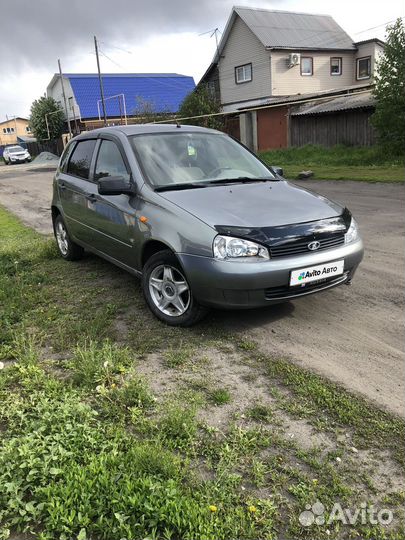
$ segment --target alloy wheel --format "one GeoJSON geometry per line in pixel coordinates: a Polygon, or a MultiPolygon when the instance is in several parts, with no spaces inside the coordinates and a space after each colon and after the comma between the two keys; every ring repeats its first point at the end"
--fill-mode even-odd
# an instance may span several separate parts
{"type": "Polygon", "coordinates": [[[158,265],[151,273],[149,279],[149,290],[151,298],[156,307],[163,313],[172,317],[177,317],[184,314],[190,305],[191,299],[191,294],[189,286],[183,274],[175,267],[168,265],[158,265]]]}

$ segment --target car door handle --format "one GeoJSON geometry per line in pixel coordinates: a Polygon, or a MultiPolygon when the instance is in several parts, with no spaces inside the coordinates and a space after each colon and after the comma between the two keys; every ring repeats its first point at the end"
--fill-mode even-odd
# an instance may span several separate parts
{"type": "Polygon", "coordinates": [[[66,189],[66,185],[63,183],[62,182],[59,186],[61,190],[65,190],[66,189]]]}
{"type": "Polygon", "coordinates": [[[97,201],[97,196],[95,194],[91,194],[86,196],[86,199],[93,203],[97,201]]]}

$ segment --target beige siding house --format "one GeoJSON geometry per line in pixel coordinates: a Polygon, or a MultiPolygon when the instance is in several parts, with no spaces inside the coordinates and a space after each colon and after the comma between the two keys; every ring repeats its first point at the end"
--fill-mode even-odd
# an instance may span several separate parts
{"type": "Polygon", "coordinates": [[[30,128],[28,119],[19,117],[13,117],[13,118],[0,122],[0,146],[5,146],[15,144],[17,143],[17,137],[28,137],[33,135],[30,128]]]}
{"type": "Polygon", "coordinates": [[[216,64],[219,79],[220,97],[224,111],[236,110],[246,105],[257,104],[274,96],[287,96],[319,92],[372,83],[376,68],[376,60],[383,51],[384,43],[376,39],[355,43],[352,39],[330,16],[239,7],[234,7],[223,34],[216,56],[212,65],[216,64]]]}

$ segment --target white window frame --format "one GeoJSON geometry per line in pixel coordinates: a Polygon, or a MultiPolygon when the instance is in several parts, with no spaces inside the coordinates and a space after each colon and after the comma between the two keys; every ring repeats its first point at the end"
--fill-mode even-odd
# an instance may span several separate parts
{"type": "Polygon", "coordinates": [[[309,56],[301,56],[300,67],[300,72],[301,76],[307,77],[308,76],[313,76],[314,70],[314,61],[313,57],[309,56]],[[311,64],[311,69],[310,73],[304,73],[303,70],[303,60],[310,60],[311,64]]]}
{"type": "Polygon", "coordinates": [[[356,59],[356,80],[363,80],[370,79],[371,77],[371,57],[369,54],[368,56],[362,57],[356,59]],[[366,76],[361,76],[361,78],[359,74],[360,68],[359,70],[360,65],[360,61],[362,61],[363,60],[367,60],[369,63],[369,74],[366,76]]]}
{"type": "Polygon", "coordinates": [[[342,57],[331,57],[330,60],[330,75],[333,76],[341,76],[342,74],[342,57]],[[333,60],[337,60],[338,62],[339,70],[337,73],[333,73],[332,70],[332,62],[333,60]]]}
{"type": "Polygon", "coordinates": [[[235,68],[235,83],[237,84],[241,84],[249,82],[253,81],[252,80],[252,63],[248,63],[243,65],[237,66],[235,68]]]}

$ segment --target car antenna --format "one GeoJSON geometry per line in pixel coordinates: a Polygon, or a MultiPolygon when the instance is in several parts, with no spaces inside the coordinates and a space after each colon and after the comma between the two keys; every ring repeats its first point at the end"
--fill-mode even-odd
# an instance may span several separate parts
{"type": "Polygon", "coordinates": [[[176,122],[176,126],[177,128],[181,128],[181,126],[177,120],[176,122]]]}

